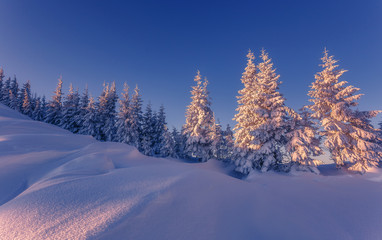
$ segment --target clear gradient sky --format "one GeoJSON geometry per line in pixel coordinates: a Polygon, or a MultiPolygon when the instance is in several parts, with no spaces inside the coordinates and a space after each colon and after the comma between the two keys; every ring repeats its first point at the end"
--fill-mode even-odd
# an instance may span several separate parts
{"type": "Polygon", "coordinates": [[[287,105],[296,109],[307,103],[307,92],[316,72],[320,70],[320,59],[325,46],[339,61],[340,67],[349,70],[342,79],[361,89],[365,96],[361,99],[359,108],[363,110],[382,109],[382,0],[354,1],[350,0],[296,1],[132,1],[100,1],[0,0],[0,65],[4,68],[6,75],[16,75],[21,83],[30,79],[33,91],[50,97],[56,86],[58,75],[63,75],[65,93],[71,82],[82,91],[87,82],[92,95],[98,97],[104,82],[116,81],[119,94],[125,80],[132,88],[138,83],[146,103],[150,100],[156,109],[161,104],[165,105],[169,124],[179,127],[184,123],[185,108],[190,102],[190,91],[197,69],[209,79],[213,111],[222,124],[234,124],[232,118],[235,113],[237,91],[242,88],[240,79],[246,63],[245,57],[248,49],[252,49],[258,57],[261,48],[265,48],[273,59],[282,83],[280,90],[287,99],[287,105]]]}

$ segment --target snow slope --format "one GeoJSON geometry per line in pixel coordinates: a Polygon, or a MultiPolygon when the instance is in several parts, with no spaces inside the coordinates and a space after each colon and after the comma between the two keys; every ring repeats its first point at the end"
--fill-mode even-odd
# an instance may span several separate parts
{"type": "Polygon", "coordinates": [[[245,181],[230,176],[230,167],[213,160],[206,163],[186,163],[171,159],[160,159],[143,156],[134,148],[123,144],[98,142],[88,136],[74,135],[57,127],[30,120],[0,104],[0,239],[225,239],[382,239],[382,171],[376,170],[363,176],[321,169],[324,175],[317,176],[312,174],[284,175],[273,173],[253,173],[245,181]]]}

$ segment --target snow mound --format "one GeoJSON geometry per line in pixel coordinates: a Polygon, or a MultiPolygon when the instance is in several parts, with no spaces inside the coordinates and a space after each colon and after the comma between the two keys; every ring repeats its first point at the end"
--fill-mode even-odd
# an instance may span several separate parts
{"type": "Polygon", "coordinates": [[[0,239],[276,239],[382,239],[382,171],[378,169],[364,175],[338,174],[319,175],[303,174],[295,176],[270,173],[253,173],[246,179],[240,180],[229,175],[230,167],[221,162],[213,160],[206,163],[187,163],[171,159],[154,158],[143,156],[134,148],[125,144],[96,142],[92,137],[76,135],[53,126],[30,120],[0,104],[0,239]]]}

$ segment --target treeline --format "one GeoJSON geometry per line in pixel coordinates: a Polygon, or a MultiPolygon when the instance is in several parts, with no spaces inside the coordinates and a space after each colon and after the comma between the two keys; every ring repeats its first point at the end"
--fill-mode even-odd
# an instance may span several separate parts
{"type": "Polygon", "coordinates": [[[56,125],[75,133],[90,135],[101,141],[109,141],[125,143],[134,146],[142,153],[149,156],[183,158],[198,161],[207,161],[212,158],[230,161],[236,166],[236,171],[247,174],[256,169],[264,172],[269,170],[284,171],[297,170],[319,172],[317,166],[321,163],[315,158],[323,153],[322,144],[338,168],[345,167],[351,170],[363,173],[371,167],[378,166],[382,159],[382,131],[373,127],[370,120],[382,111],[361,111],[355,108],[362,94],[357,94],[358,89],[339,79],[346,71],[338,69],[337,61],[325,50],[321,66],[323,70],[317,73],[308,93],[310,104],[296,111],[285,105],[285,99],[279,91],[280,80],[267,53],[263,50],[256,65],[254,54],[250,51],[247,56],[247,65],[241,79],[244,87],[239,91],[237,113],[233,118],[237,123],[232,132],[229,124],[224,131],[212,112],[207,79],[203,79],[199,71],[194,79],[195,83],[191,91],[191,102],[186,111],[186,122],[179,132],[175,127],[170,132],[166,120],[165,110],[162,105],[158,111],[154,111],[149,103],[143,112],[142,99],[137,86],[130,97],[129,88],[126,83],[120,98],[117,93],[115,83],[104,84],[102,93],[96,100],[89,95],[87,87],[81,95],[71,84],[68,92],[65,96],[62,91],[62,81],[60,77],[55,93],[50,101],[31,93],[31,86],[29,81],[20,88],[15,77],[6,79],[1,68],[0,73],[0,102],[36,120],[56,125]],[[119,111],[115,110],[119,100],[119,111]]]}
{"type": "MultiPolygon", "coordinates": [[[[0,73],[0,102],[26,115],[35,120],[52,124],[63,128],[77,134],[90,135],[101,141],[108,141],[125,143],[136,147],[139,151],[148,156],[183,158],[187,158],[184,151],[186,138],[174,127],[170,130],[167,125],[164,105],[160,106],[159,111],[154,111],[150,103],[143,110],[143,102],[138,85],[130,98],[129,87],[125,82],[121,97],[117,95],[115,83],[104,84],[102,94],[96,99],[91,97],[86,87],[81,95],[70,83],[68,94],[63,94],[63,80],[59,77],[57,87],[51,100],[47,101],[45,97],[41,97],[31,92],[31,85],[29,81],[20,87],[16,77],[6,79],[2,67],[0,73]],[[119,111],[115,109],[119,100],[119,111]]],[[[211,156],[220,159],[228,159],[232,150],[225,146],[233,146],[233,134],[228,125],[226,130],[222,130],[218,124],[220,137],[211,156]]]]}

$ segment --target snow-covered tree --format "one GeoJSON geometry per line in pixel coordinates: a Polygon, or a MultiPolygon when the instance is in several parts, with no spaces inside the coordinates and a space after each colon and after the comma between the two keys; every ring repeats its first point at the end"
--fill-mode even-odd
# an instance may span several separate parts
{"type": "Polygon", "coordinates": [[[168,131],[166,124],[167,124],[166,119],[165,109],[163,105],[161,105],[159,110],[157,114],[155,114],[155,118],[154,135],[153,137],[154,145],[153,147],[154,155],[161,155],[161,149],[163,149],[165,142],[164,144],[165,139],[163,138],[170,134],[165,133],[168,131]]]}
{"type": "Polygon", "coordinates": [[[84,124],[85,116],[87,112],[87,108],[89,103],[89,94],[88,87],[87,84],[79,100],[79,105],[78,114],[79,115],[75,116],[75,121],[78,127],[78,133],[82,129],[84,124]]]}
{"type": "Polygon", "coordinates": [[[83,124],[79,132],[81,134],[86,135],[90,135],[96,138],[100,135],[100,128],[98,114],[95,101],[93,97],[90,97],[89,100],[88,105],[86,109],[86,113],[84,119],[83,124]]]}
{"type": "Polygon", "coordinates": [[[211,103],[209,98],[209,94],[207,88],[208,82],[206,78],[203,83],[201,77],[199,70],[194,79],[196,86],[193,86],[191,92],[191,98],[192,100],[186,111],[186,124],[183,126],[184,130],[183,134],[185,134],[187,139],[185,149],[185,153],[188,157],[195,158],[201,161],[207,161],[210,157],[211,147],[212,141],[211,136],[214,130],[214,126],[215,124],[212,110],[211,109],[211,103]]]}
{"type": "Polygon", "coordinates": [[[7,106],[10,106],[10,89],[11,79],[8,77],[5,81],[1,90],[2,94],[2,103],[7,106]]]}
{"type": "Polygon", "coordinates": [[[166,125],[164,127],[164,131],[162,132],[160,149],[159,152],[159,156],[162,157],[172,157],[176,158],[177,156],[175,151],[176,145],[176,143],[172,135],[169,131],[166,125]]]}
{"type": "Polygon", "coordinates": [[[223,131],[221,127],[220,123],[216,123],[214,127],[214,131],[212,133],[211,137],[212,141],[211,146],[211,157],[221,160],[224,158],[224,154],[225,148],[224,150],[225,144],[225,140],[223,135],[223,131]]]}
{"type": "Polygon", "coordinates": [[[140,149],[142,153],[148,156],[154,156],[155,132],[156,118],[156,114],[153,114],[151,104],[149,103],[146,108],[146,110],[143,116],[143,121],[141,135],[141,144],[140,149]]]}
{"type": "Polygon", "coordinates": [[[173,129],[171,133],[173,139],[175,143],[174,150],[174,157],[177,158],[184,158],[184,151],[186,139],[186,135],[178,132],[178,131],[174,126],[173,129]]]}
{"type": "Polygon", "coordinates": [[[62,115],[60,126],[61,127],[70,131],[74,133],[78,132],[80,127],[77,123],[77,115],[78,117],[80,113],[79,100],[80,100],[79,96],[78,91],[74,91],[72,84],[70,84],[69,91],[65,98],[63,102],[62,115]]]}
{"type": "Polygon", "coordinates": [[[272,63],[264,49],[260,56],[261,61],[257,67],[257,73],[253,61],[254,57],[251,51],[248,55],[248,63],[242,78],[244,89],[240,90],[238,113],[234,118],[238,123],[235,128],[236,148],[236,157],[235,162],[237,171],[247,174],[254,168],[261,169],[262,172],[272,169],[279,169],[283,160],[283,156],[281,150],[286,141],[285,136],[287,125],[288,108],[286,108],[284,103],[285,99],[278,90],[280,82],[272,63]]]}
{"type": "Polygon", "coordinates": [[[244,86],[244,89],[239,90],[237,113],[233,119],[237,122],[234,128],[234,136],[235,140],[234,145],[234,154],[233,159],[237,171],[247,174],[256,166],[253,165],[255,148],[257,147],[253,144],[254,136],[250,133],[255,130],[259,124],[259,120],[255,111],[255,104],[257,97],[257,90],[258,90],[256,77],[257,73],[254,61],[255,58],[253,53],[250,50],[247,55],[247,65],[241,79],[244,86]]]}
{"type": "Polygon", "coordinates": [[[3,95],[4,79],[5,75],[4,74],[3,68],[1,66],[0,71],[0,102],[3,102],[3,95]]]}
{"type": "Polygon", "coordinates": [[[320,146],[320,139],[317,134],[317,128],[312,120],[311,121],[310,115],[307,111],[303,109],[301,114],[295,113],[291,116],[290,121],[290,130],[286,135],[288,140],[285,148],[290,158],[291,162],[291,168],[298,170],[306,171],[310,171],[319,174],[317,167],[321,162],[312,158],[312,156],[317,156],[323,154],[322,150],[320,146]]]}
{"type": "Polygon", "coordinates": [[[331,154],[331,158],[339,168],[345,165],[346,162],[354,163],[349,169],[364,173],[369,167],[376,166],[381,159],[381,145],[379,144],[381,139],[377,131],[370,123],[370,119],[378,114],[380,111],[361,111],[351,109],[358,105],[357,100],[359,100],[362,94],[355,94],[359,89],[347,84],[347,81],[338,81],[345,71],[337,69],[338,65],[336,65],[337,61],[333,56],[329,56],[325,49],[321,65],[323,70],[315,75],[315,82],[312,83],[309,93],[311,104],[308,108],[313,112],[311,116],[320,122],[322,129],[321,133],[325,139],[324,144],[331,154]]]}
{"type": "Polygon", "coordinates": [[[42,100],[40,97],[37,97],[35,100],[35,105],[32,114],[32,119],[36,120],[37,121],[43,121],[45,117],[45,113],[46,107],[45,98],[44,96],[42,100]]]}
{"type": "Polygon", "coordinates": [[[119,101],[119,110],[116,125],[117,130],[115,138],[115,141],[130,144],[132,143],[131,128],[131,110],[129,92],[129,86],[125,82],[123,91],[122,96],[119,101]]]}
{"type": "Polygon", "coordinates": [[[100,127],[100,134],[97,139],[103,141],[112,141],[114,138],[116,133],[115,122],[116,116],[116,112],[115,108],[118,97],[116,93],[115,81],[109,87],[109,84],[104,84],[104,88],[99,98],[98,111],[99,117],[98,115],[100,127]]]}
{"type": "Polygon", "coordinates": [[[224,160],[231,159],[233,153],[234,147],[234,141],[233,132],[229,124],[228,123],[224,132],[223,131],[224,143],[225,143],[223,147],[224,149],[223,153],[224,157],[223,158],[224,160]]]}
{"type": "Polygon", "coordinates": [[[14,109],[16,110],[20,110],[20,102],[18,96],[19,98],[19,87],[16,76],[14,76],[10,83],[9,96],[9,106],[14,109]]]}
{"type": "Polygon", "coordinates": [[[20,107],[21,113],[22,113],[30,117],[32,117],[33,109],[32,102],[30,85],[29,81],[23,86],[22,90],[23,94],[22,95],[22,100],[21,109],[20,107]]]}
{"type": "Polygon", "coordinates": [[[138,148],[140,147],[141,142],[142,124],[143,120],[142,111],[142,101],[138,86],[136,86],[135,90],[134,88],[134,93],[131,100],[131,111],[130,126],[131,140],[130,144],[138,148]]]}
{"type": "Polygon", "coordinates": [[[62,86],[63,82],[61,76],[58,80],[58,84],[51,101],[49,102],[46,115],[45,122],[56,125],[60,125],[62,116],[62,97],[63,95],[62,90],[62,86]]]}

